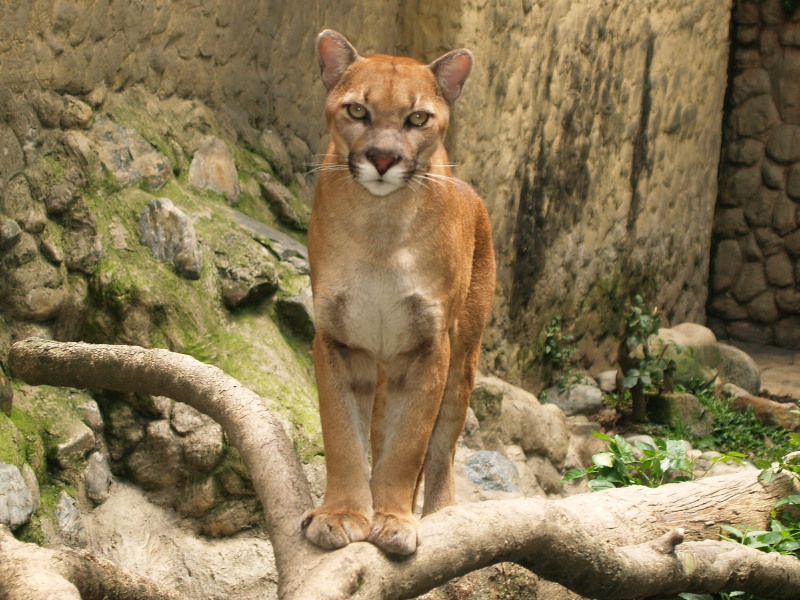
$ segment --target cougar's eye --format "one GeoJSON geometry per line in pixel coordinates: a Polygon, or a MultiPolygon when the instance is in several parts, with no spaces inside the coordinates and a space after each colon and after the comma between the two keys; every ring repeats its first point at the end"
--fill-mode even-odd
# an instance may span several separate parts
{"type": "Polygon", "coordinates": [[[414,126],[418,127],[424,125],[428,120],[430,115],[427,112],[417,111],[408,116],[408,123],[414,126]]]}
{"type": "Polygon", "coordinates": [[[368,114],[366,109],[363,105],[357,104],[347,104],[347,110],[350,116],[356,119],[360,120],[366,118],[367,114],[368,114]]]}

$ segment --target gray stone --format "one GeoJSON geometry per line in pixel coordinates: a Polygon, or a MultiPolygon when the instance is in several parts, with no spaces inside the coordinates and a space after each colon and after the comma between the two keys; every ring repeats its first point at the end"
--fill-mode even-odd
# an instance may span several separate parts
{"type": "Polygon", "coordinates": [[[92,400],[77,407],[77,409],[84,423],[96,434],[101,434],[104,429],[104,424],[103,419],[96,401],[92,400]]]}
{"type": "Polygon", "coordinates": [[[569,444],[569,430],[566,414],[555,404],[540,404],[535,396],[506,383],[502,403],[502,411],[500,421],[503,444],[517,444],[528,454],[537,454],[546,457],[554,463],[561,465],[565,459],[569,444]]]}
{"type": "Polygon", "coordinates": [[[800,161],[800,126],[789,124],[783,124],[775,127],[769,138],[766,148],[767,154],[776,161],[783,164],[788,164],[800,161]]]}
{"type": "Polygon", "coordinates": [[[737,240],[732,239],[723,240],[717,244],[712,273],[711,283],[713,291],[717,292],[730,288],[735,282],[742,265],[742,253],[740,245],[737,240]]]}
{"type": "Polygon", "coordinates": [[[61,265],[64,261],[64,257],[60,249],[52,239],[46,238],[41,240],[40,247],[41,254],[47,261],[56,266],[61,265]]]}
{"type": "Polygon", "coordinates": [[[713,430],[714,419],[697,398],[690,394],[682,393],[670,393],[649,398],[647,409],[648,416],[652,421],[675,427],[685,427],[693,436],[701,438],[710,436],[713,430]]]}
{"type": "Polygon", "coordinates": [[[266,245],[282,260],[288,260],[292,257],[298,257],[308,261],[308,255],[307,247],[293,238],[282,232],[266,225],[233,209],[232,213],[237,222],[253,232],[255,238],[260,242],[266,245]]]}
{"type": "Polygon", "coordinates": [[[777,106],[784,122],[798,124],[800,123],[800,52],[796,49],[786,49],[779,60],[774,64],[772,76],[775,82],[775,94],[777,106]]]}
{"type": "Polygon", "coordinates": [[[87,275],[93,274],[95,268],[103,256],[103,248],[97,225],[97,219],[93,211],[83,204],[79,204],[68,212],[64,220],[65,224],[64,243],[65,263],[69,269],[79,271],[87,275]]]}
{"type": "Polygon", "coordinates": [[[259,148],[262,154],[269,162],[275,170],[276,174],[284,181],[288,182],[292,179],[293,170],[292,159],[281,137],[276,131],[270,130],[264,130],[259,137],[259,148]]]}
{"type": "Polygon", "coordinates": [[[181,435],[180,442],[185,472],[194,474],[199,473],[203,474],[211,472],[217,465],[222,457],[224,447],[222,427],[207,416],[197,413],[203,425],[193,427],[191,431],[181,435]]]}
{"type": "Polygon", "coordinates": [[[287,129],[283,136],[286,148],[291,158],[292,168],[296,173],[305,173],[308,169],[313,160],[313,154],[306,143],[291,131],[287,129]]]}
{"type": "Polygon", "coordinates": [[[745,352],[737,347],[726,344],[719,344],[722,360],[721,367],[718,375],[720,379],[728,384],[732,384],[741,388],[747,392],[755,395],[759,393],[761,386],[760,369],[754,360],[745,352]]]}
{"type": "Polygon", "coordinates": [[[104,456],[99,452],[94,452],[89,457],[87,466],[83,473],[84,481],[86,485],[86,495],[93,501],[98,504],[102,503],[108,499],[110,486],[113,478],[108,464],[104,456]]]}
{"type": "Polygon", "coordinates": [[[770,324],[778,320],[780,314],[775,302],[775,294],[773,290],[767,290],[750,301],[747,306],[748,314],[752,320],[759,323],[770,324]]]}
{"type": "Polygon", "coordinates": [[[794,264],[787,254],[781,252],[767,258],[765,265],[765,269],[767,280],[771,285],[778,287],[786,287],[794,284],[794,264]]]}
{"type": "Polygon", "coordinates": [[[41,205],[33,200],[29,183],[26,177],[22,175],[18,175],[11,178],[0,196],[0,211],[4,212],[9,217],[17,222],[21,229],[30,234],[39,234],[44,230],[46,223],[45,213],[41,205]]]}
{"type": "Polygon", "coordinates": [[[498,452],[492,451],[479,451],[469,457],[465,464],[465,470],[467,477],[485,491],[519,492],[516,482],[519,476],[518,471],[513,462],[498,452]]]}
{"type": "Polygon", "coordinates": [[[767,189],[762,187],[756,195],[744,206],[744,215],[747,222],[751,227],[767,227],[773,225],[773,216],[774,206],[782,195],[781,191],[767,189]]]}
{"type": "Polygon", "coordinates": [[[173,406],[170,421],[172,427],[179,435],[186,435],[200,429],[213,422],[210,418],[185,403],[175,402],[173,406]]]}
{"type": "Polygon", "coordinates": [[[764,256],[753,233],[749,233],[738,239],[742,252],[743,260],[746,262],[761,262],[764,260],[764,256]]]}
{"type": "Polygon", "coordinates": [[[800,291],[793,287],[776,291],[776,304],[781,312],[788,314],[800,314],[800,291]]]}
{"type": "Polygon", "coordinates": [[[786,318],[777,323],[774,328],[774,338],[775,344],[781,347],[796,349],[800,347],[800,317],[795,316],[786,318]]]}
{"type": "Polygon", "coordinates": [[[225,196],[229,204],[234,205],[239,201],[240,190],[237,170],[230,151],[223,141],[216,137],[207,137],[194,155],[189,170],[189,182],[193,187],[204,190],[209,190],[225,196]]]}
{"type": "Polygon", "coordinates": [[[239,232],[229,232],[222,236],[222,246],[214,249],[214,260],[220,279],[222,298],[228,308],[235,309],[247,303],[256,303],[270,296],[278,289],[279,281],[275,260],[266,248],[251,238],[239,232]]]}
{"type": "Polygon", "coordinates": [[[796,217],[797,209],[795,203],[788,198],[784,193],[778,192],[773,208],[772,221],[772,225],[776,232],[781,235],[785,235],[797,229],[797,222],[796,217]]]}
{"type": "Polygon", "coordinates": [[[720,317],[726,320],[738,320],[748,318],[748,311],[726,292],[713,297],[713,299],[709,305],[709,309],[711,313],[720,317]]]}
{"type": "Polygon", "coordinates": [[[740,206],[746,206],[759,190],[762,183],[762,178],[761,169],[757,166],[747,168],[739,169],[725,180],[720,197],[720,201],[723,206],[733,207],[740,206]]]}
{"type": "MultiPolygon", "coordinates": [[[[779,115],[771,96],[764,94],[745,101],[732,111],[730,119],[735,132],[739,137],[753,137],[764,133],[779,122],[779,115]]],[[[769,154],[769,144],[767,148],[769,154]]]]}
{"type": "Polygon", "coordinates": [[[718,343],[714,334],[709,328],[693,323],[682,323],[671,328],[661,328],[656,336],[650,337],[649,344],[652,354],[661,355],[675,362],[675,369],[673,373],[673,382],[688,386],[699,380],[706,382],[712,382],[722,362],[718,343]],[[682,347],[683,351],[679,352],[674,347],[662,352],[663,345],[682,347]]]}
{"type": "Polygon", "coordinates": [[[786,189],[787,194],[791,197],[797,200],[800,200],[800,163],[799,163],[792,166],[789,172],[786,189]]]}
{"type": "Polygon", "coordinates": [[[616,380],[618,371],[616,370],[610,370],[602,372],[598,375],[598,381],[601,392],[611,392],[616,390],[617,388],[616,380]]]}
{"type": "Polygon", "coordinates": [[[39,509],[41,500],[40,487],[37,477],[31,466],[27,462],[22,465],[21,473],[27,487],[30,492],[32,498],[33,512],[35,512],[39,509]]]}
{"type": "Polygon", "coordinates": [[[315,332],[315,325],[313,301],[310,286],[301,291],[301,293],[295,296],[281,299],[276,302],[276,309],[278,316],[283,324],[294,334],[307,339],[313,339],[315,332]]]}
{"type": "Polygon", "coordinates": [[[82,423],[76,423],[72,430],[68,432],[65,440],[57,445],[55,449],[55,458],[61,468],[68,468],[77,460],[83,459],[87,454],[95,448],[96,444],[96,439],[94,434],[91,429],[82,423]]]}
{"type": "Polygon", "coordinates": [[[771,228],[766,227],[762,228],[756,228],[753,233],[756,241],[764,256],[771,256],[779,252],[783,246],[783,239],[771,228]]]}
{"type": "Polygon", "coordinates": [[[22,232],[16,221],[9,219],[2,219],[0,222],[0,250],[9,250],[19,242],[22,232]]]}
{"type": "Polygon", "coordinates": [[[753,342],[768,345],[772,344],[774,339],[772,326],[753,323],[745,321],[736,321],[727,324],[726,329],[730,337],[735,340],[753,342]]]}
{"type": "Polygon", "coordinates": [[[543,396],[543,402],[555,405],[561,409],[567,416],[571,416],[581,414],[592,414],[597,412],[602,406],[602,392],[599,388],[592,386],[578,384],[565,387],[555,386],[547,390],[546,396],[543,396]]]}
{"type": "Polygon", "coordinates": [[[61,491],[58,502],[54,510],[54,514],[56,527],[66,544],[71,547],[80,548],[86,547],[88,540],[82,517],[75,501],[67,492],[61,491]]]}
{"type": "Polygon", "coordinates": [[[740,276],[732,289],[733,296],[740,302],[746,303],[766,290],[767,286],[765,270],[763,264],[754,262],[748,262],[743,265],[740,276]]]}
{"type": "Polygon", "coordinates": [[[563,486],[561,482],[562,474],[545,456],[533,455],[527,459],[527,468],[529,472],[533,474],[540,488],[548,495],[556,495],[563,493],[563,486]]]}
{"type": "Polygon", "coordinates": [[[28,521],[33,511],[33,498],[18,467],[0,461],[0,522],[8,526],[12,531],[17,529],[28,521]]]}
{"type": "Polygon", "coordinates": [[[127,458],[125,462],[131,480],[140,485],[147,490],[165,490],[172,491],[173,498],[177,496],[179,486],[186,480],[187,474],[184,467],[183,455],[180,438],[172,429],[168,421],[164,420],[150,421],[146,427],[146,433],[143,440],[127,458]]]}
{"type": "MultiPolygon", "coordinates": [[[[2,360],[0,360],[0,409],[8,416],[10,416],[13,405],[14,390],[6,367],[2,360]]],[[[0,319],[0,326],[4,322],[0,319]]]]}
{"type": "Polygon", "coordinates": [[[88,135],[102,163],[124,185],[133,186],[143,182],[147,189],[154,190],[162,186],[171,175],[170,165],[167,157],[160,153],[135,131],[119,125],[105,118],[100,118],[89,128],[88,135]]]}
{"type": "Polygon", "coordinates": [[[34,108],[40,121],[45,127],[54,128],[59,126],[61,115],[63,111],[63,99],[51,90],[44,90],[39,86],[38,82],[34,82],[29,88],[26,94],[26,98],[34,108]]]}
{"type": "Polygon", "coordinates": [[[484,449],[484,445],[481,434],[480,428],[480,424],[474,412],[471,407],[468,407],[465,423],[460,439],[464,446],[472,450],[478,451],[484,449]]]}
{"type": "Polygon", "coordinates": [[[725,208],[717,211],[715,219],[715,223],[717,234],[721,239],[729,239],[738,237],[748,232],[749,228],[745,220],[743,208],[725,208]]]}
{"type": "Polygon", "coordinates": [[[189,279],[199,279],[201,274],[203,259],[192,223],[188,217],[167,198],[154,198],[140,213],[139,226],[142,242],[149,247],[154,257],[169,263],[173,265],[178,273],[189,279]]]}
{"type": "Polygon", "coordinates": [[[67,182],[63,181],[54,185],[45,199],[45,205],[48,215],[55,216],[62,214],[71,208],[77,199],[75,186],[67,182]]]}
{"type": "Polygon", "coordinates": [[[731,142],[727,148],[727,157],[732,163],[747,166],[752,166],[757,164],[761,159],[764,153],[764,143],[752,138],[745,138],[731,142]]]}
{"type": "Polygon", "coordinates": [[[793,46],[800,47],[800,23],[784,23],[780,29],[779,38],[782,45],[787,46],[793,46]]]}
{"type": "Polygon", "coordinates": [[[203,516],[200,523],[203,535],[214,538],[228,537],[259,524],[260,518],[258,512],[258,502],[254,499],[238,499],[220,506],[203,516]]]}
{"type": "Polygon", "coordinates": [[[301,230],[305,230],[307,226],[300,218],[295,210],[289,202],[295,199],[293,195],[289,190],[279,183],[271,178],[268,173],[260,173],[258,177],[262,195],[279,221],[295,229],[301,230]]]}
{"type": "Polygon", "coordinates": [[[785,186],[783,168],[769,160],[764,160],[761,166],[761,174],[765,185],[773,189],[782,190],[785,186]]]}
{"type": "Polygon", "coordinates": [[[94,120],[92,109],[88,104],[77,98],[66,94],[64,98],[63,110],[60,119],[60,126],[64,129],[88,129],[92,124],[94,120]]]}
{"type": "Polygon", "coordinates": [[[784,246],[791,256],[796,257],[794,258],[800,257],[800,231],[796,231],[784,238],[784,246]]]}

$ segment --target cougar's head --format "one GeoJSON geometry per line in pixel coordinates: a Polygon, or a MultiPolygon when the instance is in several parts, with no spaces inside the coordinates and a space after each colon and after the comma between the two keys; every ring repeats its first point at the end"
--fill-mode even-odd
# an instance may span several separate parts
{"type": "Polygon", "coordinates": [[[459,95],[472,66],[472,53],[465,49],[451,51],[427,66],[413,59],[378,54],[362,57],[344,37],[331,30],[325,30],[318,36],[318,53],[322,78],[328,90],[326,113],[328,128],[335,146],[338,160],[346,164],[351,176],[375,196],[385,196],[412,183],[415,177],[425,177],[435,165],[431,163],[431,158],[442,143],[449,121],[449,106],[459,95]]]}

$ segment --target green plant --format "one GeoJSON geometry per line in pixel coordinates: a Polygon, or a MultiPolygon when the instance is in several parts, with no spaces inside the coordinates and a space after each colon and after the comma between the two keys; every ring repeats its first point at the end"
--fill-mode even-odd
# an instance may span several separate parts
{"type": "Polygon", "coordinates": [[[542,359],[549,371],[551,383],[566,388],[574,385],[581,380],[582,374],[572,367],[571,360],[577,349],[574,345],[574,339],[572,335],[564,331],[561,322],[561,316],[552,317],[545,331],[545,338],[542,353],[542,359]]]}
{"type": "Polygon", "coordinates": [[[649,487],[657,487],[665,483],[692,479],[693,461],[686,456],[686,446],[683,441],[654,438],[655,446],[639,441],[632,445],[619,435],[612,437],[597,431],[592,431],[595,436],[609,442],[607,451],[593,455],[591,467],[583,469],[573,469],[564,474],[562,481],[568,481],[586,475],[595,476],[588,484],[592,491],[634,485],[643,485],[649,487]]]}
{"type": "Polygon", "coordinates": [[[646,406],[645,391],[649,390],[659,393],[672,391],[672,376],[675,366],[674,362],[668,356],[668,350],[673,349],[677,352],[683,352],[682,347],[662,343],[660,349],[654,352],[649,343],[651,337],[657,335],[660,328],[660,319],[658,308],[649,313],[645,308],[642,297],[636,293],[628,304],[625,314],[625,327],[619,353],[619,363],[624,376],[621,388],[630,390],[634,421],[644,421],[646,414],[646,406]]]}

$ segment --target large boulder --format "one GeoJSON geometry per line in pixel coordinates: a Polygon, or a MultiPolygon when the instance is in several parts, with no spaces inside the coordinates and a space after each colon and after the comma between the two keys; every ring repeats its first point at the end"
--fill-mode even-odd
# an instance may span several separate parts
{"type": "Polygon", "coordinates": [[[745,352],[737,347],[725,344],[719,344],[722,361],[719,373],[719,378],[726,383],[731,383],[746,390],[751,394],[758,394],[761,388],[761,374],[760,369],[753,358],[745,352]]]}
{"type": "Polygon", "coordinates": [[[692,385],[699,381],[706,383],[713,381],[719,372],[722,364],[722,356],[718,342],[713,332],[706,327],[692,323],[683,323],[672,328],[663,328],[649,340],[650,351],[657,356],[663,352],[663,356],[674,361],[676,366],[673,376],[674,383],[686,385],[692,385]]]}

